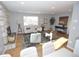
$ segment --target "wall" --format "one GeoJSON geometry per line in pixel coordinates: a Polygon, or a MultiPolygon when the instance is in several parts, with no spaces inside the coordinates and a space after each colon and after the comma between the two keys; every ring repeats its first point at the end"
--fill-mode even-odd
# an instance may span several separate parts
{"type": "Polygon", "coordinates": [[[79,38],[79,3],[75,3],[77,4],[74,4],[73,9],[72,17],[69,30],[69,36],[68,45],[66,45],[72,49],[74,49],[75,43],[77,38],[78,40],[79,38]]]}
{"type": "Polygon", "coordinates": [[[5,45],[4,44],[6,40],[7,42],[7,33],[6,29],[7,25],[7,17],[6,13],[7,11],[1,3],[0,4],[0,54],[3,54],[5,51],[5,45]]]}
{"type": "Polygon", "coordinates": [[[9,23],[11,27],[11,31],[13,32],[17,32],[17,24],[20,23],[23,30],[24,26],[23,25],[23,16],[38,16],[39,18],[39,26],[42,26],[40,25],[44,23],[45,16],[46,17],[47,25],[46,24],[46,29],[49,29],[50,27],[50,22],[49,21],[52,16],[52,15],[39,14],[30,14],[22,13],[18,13],[10,12],[9,15],[9,23]]]}
{"type": "MultiPolygon", "coordinates": [[[[58,25],[59,21],[59,17],[62,16],[69,16],[68,26],[69,24],[71,19],[72,13],[65,13],[52,15],[40,14],[31,14],[21,13],[9,12],[9,23],[11,27],[11,31],[13,32],[17,32],[17,24],[20,23],[23,30],[24,26],[23,25],[23,16],[38,16],[39,18],[39,25],[40,27],[42,23],[43,24],[45,20],[46,22],[47,24],[45,28],[46,30],[50,28],[52,28],[54,30],[56,25],[58,25]],[[53,26],[52,24],[50,27],[50,21],[49,21],[51,17],[55,17],[56,20],[53,26]],[[45,19],[45,18],[46,18],[47,19],[45,19]]],[[[68,29],[67,32],[69,31],[68,29]]],[[[69,29],[69,26],[68,27],[69,29]]]]}
{"type": "Polygon", "coordinates": [[[5,15],[1,17],[3,18],[0,17],[0,20],[5,21],[6,22],[6,26],[8,26],[8,11],[6,7],[0,2],[0,10],[3,10],[1,11],[3,12],[0,11],[0,16],[3,15],[5,15]]]}

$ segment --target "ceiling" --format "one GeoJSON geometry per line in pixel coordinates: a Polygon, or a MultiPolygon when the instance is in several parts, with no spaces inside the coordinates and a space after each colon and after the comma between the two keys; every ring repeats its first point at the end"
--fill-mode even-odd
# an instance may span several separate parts
{"type": "Polygon", "coordinates": [[[10,11],[15,12],[28,13],[41,14],[54,14],[67,12],[71,12],[72,10],[73,4],[77,2],[67,1],[3,1],[2,4],[4,4],[5,7],[10,11]]]}

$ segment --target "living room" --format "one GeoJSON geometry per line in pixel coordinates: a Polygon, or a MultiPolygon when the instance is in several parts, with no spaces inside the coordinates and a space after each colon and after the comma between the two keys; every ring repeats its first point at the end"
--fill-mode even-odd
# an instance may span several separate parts
{"type": "Polygon", "coordinates": [[[0,1],[0,10],[1,17],[0,15],[1,21],[1,26],[2,30],[0,30],[0,32],[4,34],[3,35],[1,34],[1,40],[2,40],[0,44],[1,48],[0,49],[0,55],[2,56],[19,57],[50,57],[75,57],[79,56],[79,48],[78,46],[79,42],[78,38],[79,40],[79,30],[78,25],[79,19],[78,15],[79,17],[79,2],[77,1],[0,1]],[[32,50],[33,50],[34,48],[35,52],[34,54],[34,50],[32,54],[32,50]],[[66,54],[62,55],[62,54],[66,52],[66,54]],[[56,49],[56,54],[55,52],[56,49]],[[63,51],[62,53],[60,52],[63,51]],[[54,48],[53,46],[54,44],[54,48]],[[28,54],[27,52],[28,50],[28,54]],[[6,31],[3,31],[4,30],[6,31]],[[58,54],[59,53],[61,54],[58,54]]]}

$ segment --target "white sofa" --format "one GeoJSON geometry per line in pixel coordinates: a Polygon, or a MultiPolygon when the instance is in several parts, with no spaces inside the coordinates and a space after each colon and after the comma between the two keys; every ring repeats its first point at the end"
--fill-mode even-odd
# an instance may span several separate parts
{"type": "Polygon", "coordinates": [[[38,56],[37,52],[36,47],[31,47],[23,49],[20,53],[20,57],[38,57],[38,56]]]}
{"type": "Polygon", "coordinates": [[[67,49],[66,48],[62,48],[58,50],[51,53],[51,54],[44,56],[45,57],[76,57],[78,56],[67,49]]]}
{"type": "Polygon", "coordinates": [[[42,54],[43,56],[51,54],[54,50],[53,44],[52,41],[51,41],[44,43],[42,46],[42,54]]]}
{"type": "Polygon", "coordinates": [[[33,32],[42,31],[42,28],[40,26],[32,25],[27,25],[29,26],[24,26],[24,33],[29,33],[33,32]]]}
{"type": "MultiPolygon", "coordinates": [[[[73,52],[72,52],[65,48],[62,48],[56,51],[53,51],[53,52],[49,54],[44,56],[45,57],[79,57],[79,40],[76,40],[76,42],[75,47],[73,52]]],[[[53,49],[52,48],[52,50],[53,50],[53,49]]],[[[48,52],[49,52],[49,51],[48,50],[48,52]]]]}

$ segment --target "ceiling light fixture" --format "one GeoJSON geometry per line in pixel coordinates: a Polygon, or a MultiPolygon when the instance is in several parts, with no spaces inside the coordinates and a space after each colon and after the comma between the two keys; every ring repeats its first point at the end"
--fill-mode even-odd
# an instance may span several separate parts
{"type": "Polygon", "coordinates": [[[21,4],[24,4],[24,2],[21,2],[21,4]]]}
{"type": "Polygon", "coordinates": [[[51,9],[55,9],[55,7],[51,7],[51,9]]]}

